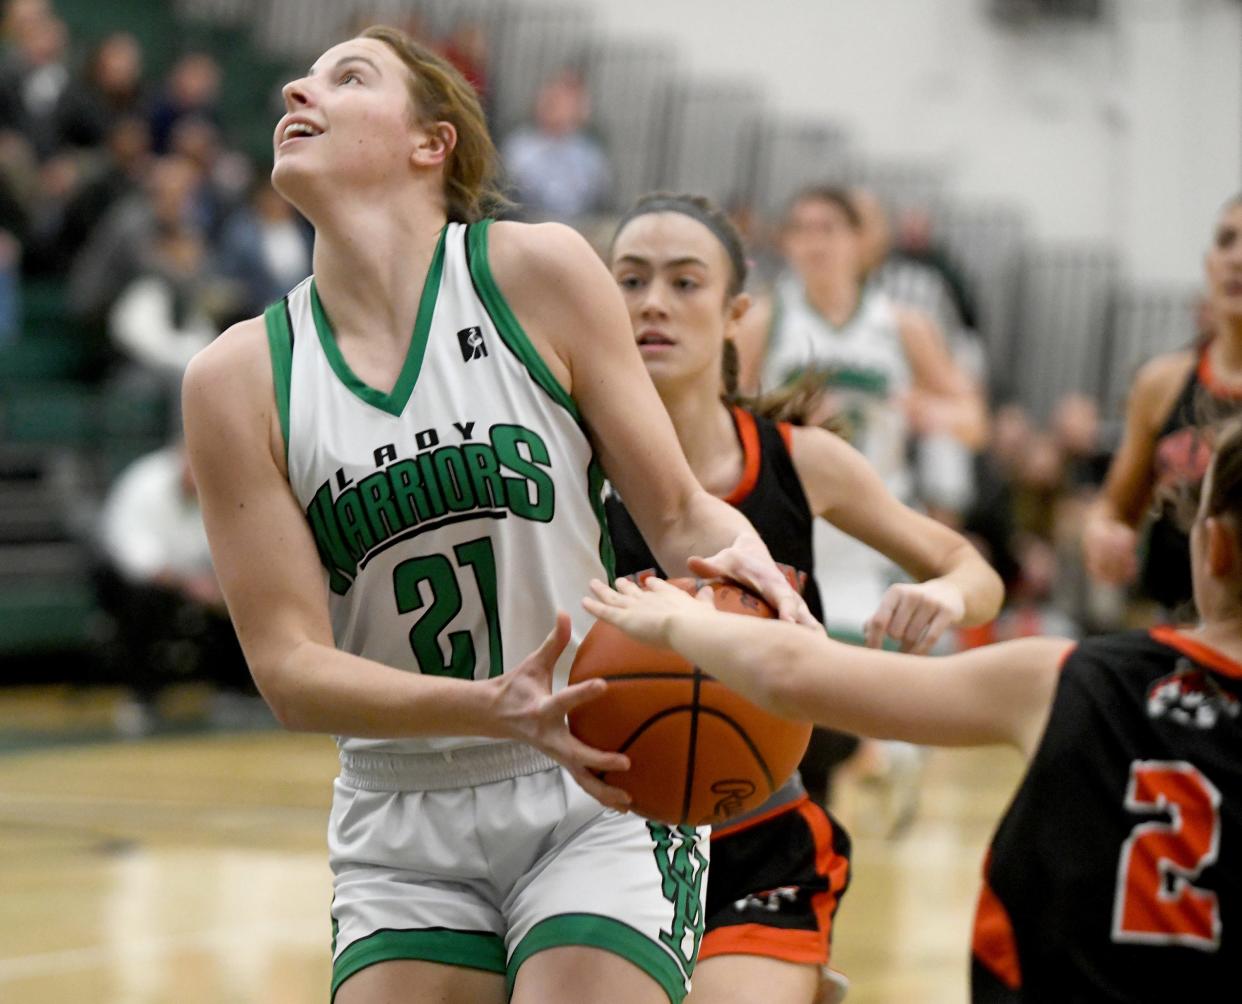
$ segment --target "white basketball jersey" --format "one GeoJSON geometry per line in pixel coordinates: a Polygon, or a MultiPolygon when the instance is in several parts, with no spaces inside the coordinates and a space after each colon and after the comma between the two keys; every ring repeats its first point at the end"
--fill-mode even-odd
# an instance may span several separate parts
{"type": "MultiPolygon", "coordinates": [[[[764,371],[765,386],[777,387],[811,370],[821,374],[837,413],[844,419],[845,435],[879,473],[892,495],[907,502],[912,490],[912,477],[907,457],[908,426],[902,399],[911,386],[912,378],[895,311],[885,295],[875,290],[864,291],[854,315],[840,328],[833,326],[808,304],[802,284],[793,276],[779,281],[774,293],[774,313],[764,371]]],[[[882,555],[819,518],[814,522],[814,555],[827,628],[837,637],[859,641],[866,621],[875,610],[888,586],[904,575],[882,555]]]]}
{"type": "Polygon", "coordinates": [[[837,329],[808,304],[801,282],[787,275],[774,289],[773,318],[764,368],[764,386],[776,388],[811,370],[823,375],[825,386],[847,426],[847,438],[868,460],[897,498],[907,499],[912,483],[906,455],[908,431],[902,399],[911,387],[911,373],[894,309],[885,295],[875,290],[864,291],[853,316],[837,329]]]}
{"type": "MultiPolygon", "coordinates": [[[[484,681],[515,666],[544,641],[559,608],[571,614],[574,636],[557,666],[556,685],[563,686],[579,640],[593,621],[580,606],[590,578],[608,576],[613,561],[601,503],[603,478],[574,403],[530,343],[492,279],[487,256],[488,221],[469,225],[449,223],[441,236],[426,279],[407,359],[389,394],[364,385],[343,359],[311,277],[265,313],[292,488],[307,517],[321,558],[337,648],[406,671],[484,681]]],[[[338,736],[342,750],[420,752],[488,743],[481,737],[374,740],[338,736]]]]}

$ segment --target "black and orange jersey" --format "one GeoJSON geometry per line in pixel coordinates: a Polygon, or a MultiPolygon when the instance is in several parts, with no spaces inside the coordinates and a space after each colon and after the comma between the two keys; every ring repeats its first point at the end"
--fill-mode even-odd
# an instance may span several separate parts
{"type": "MultiPolygon", "coordinates": [[[[1198,486],[1206,472],[1211,455],[1211,440],[1202,434],[1203,423],[1215,424],[1237,412],[1242,405],[1242,390],[1223,385],[1213,374],[1208,349],[1210,341],[1201,345],[1196,365],[1192,367],[1158,434],[1154,445],[1152,475],[1158,502],[1185,486],[1198,486]]],[[[1173,612],[1192,601],[1188,536],[1167,504],[1148,527],[1140,586],[1143,593],[1173,612]]]]}
{"type": "MultiPolygon", "coordinates": [[[[822,606],[813,573],[812,531],[813,517],[790,454],[792,428],[785,423],[774,423],[735,406],[731,411],[744,459],[744,470],[740,482],[724,500],[744,514],[750,521],[776,561],[806,575],[804,598],[816,620],[822,620],[822,606]]],[[[619,497],[611,491],[606,499],[606,512],[615,554],[615,574],[624,576],[651,569],[664,574],[619,497]]]]}
{"type": "Polygon", "coordinates": [[[972,995],[975,1004],[1008,1002],[1237,1001],[1242,912],[1242,665],[1171,627],[1084,640],[1065,659],[1045,732],[1023,781],[994,838],[985,871],[973,944],[972,995]]]}

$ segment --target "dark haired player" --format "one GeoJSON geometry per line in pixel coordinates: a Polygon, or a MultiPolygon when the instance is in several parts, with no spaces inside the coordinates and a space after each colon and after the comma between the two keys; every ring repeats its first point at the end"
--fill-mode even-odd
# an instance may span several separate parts
{"type": "MultiPolygon", "coordinates": [[[[611,251],[611,268],[629,307],[634,336],[700,484],[747,515],[775,558],[807,576],[807,603],[818,618],[823,614],[813,576],[812,521],[818,514],[887,555],[924,582],[890,588],[873,619],[873,641],[888,635],[912,650],[925,651],[953,624],[981,622],[993,616],[1002,598],[999,579],[962,537],[901,505],[860,455],[829,431],[770,420],[761,406],[744,407],[720,397],[722,362],[730,356],[728,337],[750,303],[743,286],[747,267],[739,238],[725,217],[707,200],[693,196],[654,195],[642,199],[620,224],[611,251]]],[[[691,999],[710,1002],[770,1000],[795,1003],[815,1000],[828,959],[832,918],[848,881],[849,838],[795,778],[752,814],[713,830],[706,927],[691,999]]],[[[613,493],[606,503],[619,574],[632,574],[658,565],[618,495],[613,493]]]]}

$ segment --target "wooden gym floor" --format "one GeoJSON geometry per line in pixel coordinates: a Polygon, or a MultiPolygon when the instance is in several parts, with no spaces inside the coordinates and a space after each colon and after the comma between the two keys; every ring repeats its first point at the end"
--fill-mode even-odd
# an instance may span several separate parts
{"type": "MultiPolygon", "coordinates": [[[[331,739],[261,729],[242,732],[186,730],[128,742],[109,738],[115,695],[48,689],[0,691],[0,1000],[42,1004],[291,1004],[327,1000],[330,882],[323,837],[336,756],[331,739]]],[[[851,977],[850,1004],[948,1004],[965,1000],[970,923],[985,844],[1020,775],[1019,757],[1004,750],[933,752],[927,760],[919,815],[897,841],[868,832],[871,792],[860,787],[843,791],[843,803],[855,816],[854,880],[838,915],[833,964],[851,977]]]]}

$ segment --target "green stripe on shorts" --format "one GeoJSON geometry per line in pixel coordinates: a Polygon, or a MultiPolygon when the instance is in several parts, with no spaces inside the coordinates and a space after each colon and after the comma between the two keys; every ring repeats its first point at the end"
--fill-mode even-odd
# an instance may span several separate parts
{"type": "Polygon", "coordinates": [[[418,960],[459,966],[499,973],[505,973],[505,950],[503,940],[492,932],[428,929],[390,930],[378,931],[349,945],[333,963],[331,992],[333,1000],[340,986],[346,979],[367,967],[382,962],[397,960],[418,960]]]}
{"type": "Polygon", "coordinates": [[[509,961],[507,972],[508,991],[511,996],[519,968],[530,957],[543,950],[565,946],[579,946],[596,948],[611,952],[636,965],[662,987],[672,1004],[681,1004],[686,995],[685,981],[680,968],[669,952],[650,938],[625,923],[603,915],[576,913],[549,917],[536,924],[516,947],[509,961]]]}

